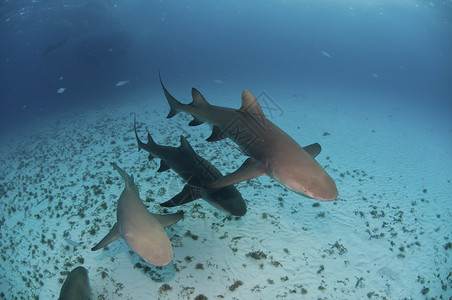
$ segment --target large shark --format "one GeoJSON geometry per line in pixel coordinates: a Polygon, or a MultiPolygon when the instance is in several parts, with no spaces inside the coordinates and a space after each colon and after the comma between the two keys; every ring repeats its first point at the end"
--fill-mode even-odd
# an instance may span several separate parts
{"type": "Polygon", "coordinates": [[[236,171],[217,180],[205,188],[217,188],[229,185],[263,175],[267,175],[273,178],[291,190],[309,197],[320,200],[334,200],[339,195],[334,181],[313,157],[320,153],[321,147],[316,143],[303,148],[287,134],[265,117],[263,112],[255,97],[246,88],[242,94],[242,105],[240,109],[234,109],[210,105],[197,89],[192,88],[192,102],[188,104],[183,104],[173,97],[165,87],[159,74],[163,90],[171,110],[166,118],[170,118],[182,111],[191,115],[195,118],[188,124],[192,127],[207,122],[213,126],[213,131],[207,141],[215,141],[225,138],[231,138],[249,158],[236,171]]]}
{"type": "Polygon", "coordinates": [[[183,216],[182,212],[166,215],[160,215],[149,213],[139,196],[139,192],[138,188],[135,184],[133,178],[120,168],[116,164],[112,163],[113,168],[119,173],[124,180],[126,185],[118,200],[117,213],[117,221],[107,235],[95,246],[90,250],[95,251],[104,247],[121,237],[137,254],[150,264],[158,266],[164,266],[171,262],[173,255],[172,246],[164,228],[172,225],[178,222],[183,216]]]}
{"type": "Polygon", "coordinates": [[[139,150],[143,149],[149,153],[149,160],[156,157],[161,159],[160,166],[157,172],[162,172],[171,168],[184,179],[187,183],[181,192],[167,202],[161,204],[162,206],[169,207],[177,206],[183,204],[202,198],[215,207],[232,215],[237,216],[243,216],[246,212],[246,205],[241,195],[234,186],[231,185],[219,188],[205,189],[199,187],[209,185],[223,176],[220,171],[207,161],[196,153],[184,136],[180,137],[180,147],[163,146],[156,144],[148,131],[148,141],[146,145],[139,139],[136,128],[136,120],[134,120],[134,128],[139,150]]]}
{"type": "Polygon", "coordinates": [[[62,286],[58,300],[87,300],[91,299],[91,295],[88,274],[87,270],[82,266],[78,266],[69,273],[62,286]]]}

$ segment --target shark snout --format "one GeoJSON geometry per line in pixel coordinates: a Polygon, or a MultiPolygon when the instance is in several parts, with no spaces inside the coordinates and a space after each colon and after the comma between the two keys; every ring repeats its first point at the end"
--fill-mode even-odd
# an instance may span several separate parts
{"type": "Polygon", "coordinates": [[[324,183],[315,187],[315,189],[306,191],[306,194],[315,199],[320,200],[327,201],[331,201],[336,199],[338,195],[338,191],[335,182],[331,179],[324,183]]]}
{"type": "Polygon", "coordinates": [[[338,195],[338,192],[336,188],[334,189],[322,191],[319,193],[315,193],[311,195],[310,196],[315,199],[320,200],[327,201],[331,201],[336,199],[338,195]]]}
{"type": "Polygon", "coordinates": [[[279,182],[291,190],[302,195],[307,196],[311,198],[319,200],[328,201],[335,200],[338,195],[338,191],[336,185],[334,181],[329,175],[325,174],[327,176],[315,177],[310,178],[307,180],[297,180],[297,178],[289,177],[285,177],[287,178],[277,176],[273,177],[279,182]]]}

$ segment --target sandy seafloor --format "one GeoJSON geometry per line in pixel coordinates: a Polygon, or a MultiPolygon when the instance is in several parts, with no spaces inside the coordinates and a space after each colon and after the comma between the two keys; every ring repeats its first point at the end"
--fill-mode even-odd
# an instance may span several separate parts
{"type": "MultiPolygon", "coordinates": [[[[243,218],[232,218],[202,200],[167,210],[172,213],[182,208],[185,212],[184,220],[166,230],[173,244],[175,258],[172,263],[164,267],[150,266],[130,250],[123,240],[116,241],[105,250],[89,251],[109,230],[116,220],[116,201],[124,186],[123,181],[110,165],[113,161],[134,177],[150,211],[164,213],[157,203],[166,201],[182,189],[183,183],[172,170],[157,174],[159,160],[148,161],[145,151],[138,152],[132,128],[133,112],[137,114],[140,136],[145,140],[147,127],[158,144],[179,146],[179,134],[184,134],[197,152],[225,173],[235,170],[246,159],[230,140],[208,143],[203,140],[211,134],[209,126],[188,127],[189,115],[180,114],[171,119],[165,119],[169,109],[161,90],[125,97],[84,110],[37,121],[19,135],[8,137],[1,145],[1,183],[0,187],[1,237],[0,291],[2,299],[56,299],[67,272],[79,264],[88,268],[93,299],[404,299],[448,299],[452,296],[451,239],[452,232],[451,199],[451,161],[452,131],[433,116],[422,116],[422,109],[398,106],[382,96],[342,94],[313,91],[286,90],[269,87],[265,91],[272,97],[274,110],[264,109],[270,119],[303,145],[319,142],[323,150],[317,159],[336,181],[340,195],[335,202],[321,202],[297,195],[266,176],[236,185],[247,202],[248,212],[243,218]]],[[[240,87],[207,83],[198,88],[212,104],[240,108],[240,87]]],[[[187,103],[190,99],[189,85],[177,89],[167,84],[173,95],[187,103]]]]}

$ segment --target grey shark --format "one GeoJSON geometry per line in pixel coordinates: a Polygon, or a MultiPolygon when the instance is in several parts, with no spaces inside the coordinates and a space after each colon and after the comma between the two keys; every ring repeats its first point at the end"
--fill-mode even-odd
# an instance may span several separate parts
{"type": "Polygon", "coordinates": [[[55,42],[47,44],[43,52],[40,56],[41,59],[45,58],[50,54],[56,52],[58,49],[66,44],[69,38],[69,35],[65,35],[67,36],[63,39],[55,42]]]}
{"type": "Polygon", "coordinates": [[[166,215],[159,215],[150,213],[145,206],[139,196],[139,192],[138,188],[135,184],[133,178],[120,168],[116,164],[112,163],[113,168],[121,175],[125,182],[125,187],[118,200],[117,213],[117,221],[107,235],[95,246],[90,250],[95,251],[106,246],[119,238],[123,238],[132,250],[150,264],[158,266],[164,266],[171,262],[173,255],[172,246],[164,228],[172,225],[178,222],[183,216],[182,212],[166,215]]]}
{"type": "Polygon", "coordinates": [[[162,172],[172,168],[187,183],[181,192],[167,202],[161,204],[162,206],[169,207],[177,206],[183,204],[202,198],[215,207],[232,215],[237,216],[244,216],[247,210],[246,204],[241,195],[235,187],[231,185],[218,188],[206,189],[200,187],[207,186],[223,176],[220,171],[207,161],[196,153],[184,136],[180,136],[180,147],[163,146],[156,144],[148,132],[148,140],[147,144],[143,143],[138,136],[136,126],[136,120],[134,120],[134,128],[139,150],[143,149],[149,153],[149,159],[157,158],[161,159],[158,172],[162,172]]]}
{"type": "Polygon", "coordinates": [[[87,270],[82,266],[78,266],[69,273],[62,286],[58,300],[87,300],[91,299],[91,294],[89,281],[88,274],[87,270]]]}
{"type": "Polygon", "coordinates": [[[303,148],[287,134],[265,117],[261,107],[252,93],[245,89],[242,94],[242,105],[240,109],[235,109],[210,105],[197,89],[192,88],[192,102],[188,104],[181,103],[170,94],[164,85],[160,76],[160,81],[171,110],[166,118],[170,118],[180,112],[186,112],[195,118],[188,124],[192,127],[207,122],[213,126],[213,131],[207,141],[215,141],[228,138],[234,141],[249,158],[236,171],[221,178],[205,188],[217,188],[243,181],[263,175],[267,175],[273,178],[289,189],[300,194],[320,200],[334,200],[339,195],[334,181],[314,158],[320,153],[320,145],[316,143],[303,148]]]}

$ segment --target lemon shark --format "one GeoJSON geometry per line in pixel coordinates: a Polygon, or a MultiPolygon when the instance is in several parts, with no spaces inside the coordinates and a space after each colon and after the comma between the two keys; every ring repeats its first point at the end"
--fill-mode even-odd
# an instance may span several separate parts
{"type": "Polygon", "coordinates": [[[149,153],[149,159],[157,158],[161,159],[158,172],[162,172],[167,170],[172,169],[186,181],[186,184],[181,192],[168,201],[161,204],[162,206],[171,207],[180,205],[202,198],[215,207],[232,215],[237,216],[241,216],[245,215],[247,208],[244,200],[236,188],[232,185],[225,186],[220,188],[205,189],[201,188],[212,183],[223,176],[220,171],[207,161],[196,153],[184,136],[180,136],[180,146],[176,147],[164,146],[156,144],[149,133],[147,135],[148,142],[145,144],[139,139],[136,127],[136,121],[134,118],[134,130],[138,145],[138,150],[143,149],[149,153]]]}
{"type": "Polygon", "coordinates": [[[139,196],[139,191],[137,186],[135,185],[133,177],[129,175],[115,164],[112,163],[113,168],[121,175],[125,182],[125,187],[118,200],[117,213],[117,221],[106,236],[95,246],[90,250],[95,251],[106,246],[119,238],[123,238],[133,251],[150,264],[158,266],[164,266],[171,262],[173,255],[172,246],[164,228],[172,225],[178,222],[183,216],[183,212],[179,212],[174,214],[164,215],[153,214],[148,211],[139,196]]]}
{"type": "Polygon", "coordinates": [[[91,299],[91,294],[89,281],[88,274],[87,270],[82,266],[78,266],[69,273],[62,286],[58,300],[78,300],[82,299],[86,300],[91,299]]]}
{"type": "Polygon", "coordinates": [[[170,118],[180,112],[186,112],[194,118],[188,125],[195,126],[208,122],[213,126],[212,134],[206,141],[215,141],[228,138],[234,141],[249,158],[234,172],[218,179],[213,183],[206,186],[206,188],[219,188],[263,175],[267,175],[273,178],[289,189],[300,194],[319,200],[333,200],[337,198],[338,194],[335,182],[314,158],[321,152],[320,144],[316,143],[303,148],[286,133],[265,117],[263,112],[257,100],[250,91],[244,89],[242,95],[242,104],[240,109],[235,109],[217,106],[209,104],[197,89],[192,88],[192,102],[184,105],[171,95],[165,87],[159,74],[161,85],[171,110],[166,118],[170,118]]]}

